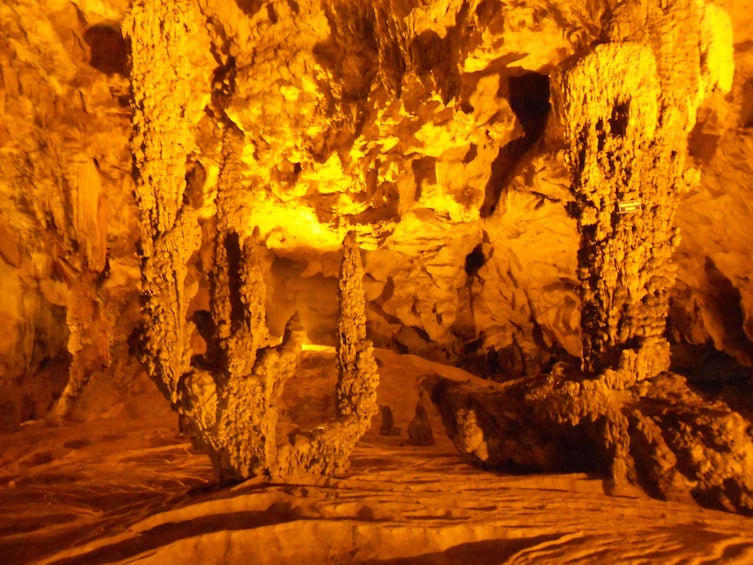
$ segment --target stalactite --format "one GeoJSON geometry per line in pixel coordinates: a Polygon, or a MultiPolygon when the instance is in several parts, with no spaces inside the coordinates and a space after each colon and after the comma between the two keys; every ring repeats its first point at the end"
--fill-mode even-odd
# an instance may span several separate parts
{"type": "Polygon", "coordinates": [[[146,361],[149,373],[174,406],[179,402],[178,386],[183,375],[189,371],[191,354],[190,340],[192,326],[186,319],[191,296],[187,293],[186,278],[189,260],[200,247],[201,237],[196,211],[184,202],[186,161],[193,148],[193,137],[189,116],[194,94],[191,89],[192,68],[190,60],[192,31],[198,24],[192,4],[173,0],[164,1],[135,0],[122,28],[131,40],[131,83],[133,95],[133,134],[131,145],[136,171],[136,193],[140,223],[140,244],[146,361]]]}

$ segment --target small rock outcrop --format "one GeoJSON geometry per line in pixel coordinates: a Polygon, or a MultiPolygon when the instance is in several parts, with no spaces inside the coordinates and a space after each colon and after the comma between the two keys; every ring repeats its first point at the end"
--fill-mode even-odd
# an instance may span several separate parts
{"type": "Polygon", "coordinates": [[[637,485],[653,497],[668,500],[695,501],[704,506],[753,515],[753,443],[748,432],[749,422],[723,402],[714,401],[689,387],[685,378],[669,372],[618,391],[603,379],[581,380],[576,371],[568,375],[563,371],[558,374],[483,385],[454,381],[436,376],[426,376],[422,385],[439,409],[447,431],[457,447],[470,461],[486,468],[517,472],[581,472],[596,473],[604,477],[607,492],[618,493],[628,485],[637,485]]]}

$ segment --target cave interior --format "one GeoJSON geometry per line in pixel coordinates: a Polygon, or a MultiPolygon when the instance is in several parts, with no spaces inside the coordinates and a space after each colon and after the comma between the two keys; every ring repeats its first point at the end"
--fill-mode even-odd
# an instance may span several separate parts
{"type": "Polygon", "coordinates": [[[746,564],[753,552],[753,229],[753,14],[742,0],[617,1],[357,0],[6,0],[0,8],[0,509],[0,551],[12,563],[184,562],[190,550],[212,562],[242,562],[257,544],[270,544],[258,562],[316,562],[563,562],[582,551],[590,563],[605,553],[635,563],[649,555],[714,556],[746,564]],[[499,516],[529,520],[514,492],[532,492],[565,521],[557,527],[537,519],[537,536],[527,539],[499,516]],[[446,484],[447,501],[426,490],[411,511],[400,485],[446,484]],[[599,523],[641,512],[622,543],[599,523]],[[491,503],[464,506],[464,473],[491,503]],[[567,529],[593,533],[551,549],[567,529]],[[668,534],[646,539],[660,513],[668,534]],[[370,480],[383,491],[383,502],[360,489],[370,480]],[[333,504],[338,496],[361,500],[361,507],[333,504]],[[440,526],[427,517],[433,511],[451,520],[440,526]],[[295,543],[283,529],[306,531],[295,543]],[[236,512],[237,527],[219,525],[236,512]],[[705,523],[704,538],[687,525],[705,523]],[[355,524],[347,535],[337,521],[355,524]]]}

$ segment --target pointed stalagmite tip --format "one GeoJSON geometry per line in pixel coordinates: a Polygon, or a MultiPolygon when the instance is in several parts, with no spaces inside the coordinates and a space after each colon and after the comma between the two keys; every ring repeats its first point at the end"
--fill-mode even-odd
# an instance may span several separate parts
{"type": "Polygon", "coordinates": [[[357,247],[357,232],[354,230],[349,230],[346,235],[343,241],[343,246],[346,248],[352,248],[357,247]]]}
{"type": "Polygon", "coordinates": [[[285,335],[288,335],[294,332],[303,331],[304,329],[299,312],[296,310],[286,323],[285,331],[285,335]]]}

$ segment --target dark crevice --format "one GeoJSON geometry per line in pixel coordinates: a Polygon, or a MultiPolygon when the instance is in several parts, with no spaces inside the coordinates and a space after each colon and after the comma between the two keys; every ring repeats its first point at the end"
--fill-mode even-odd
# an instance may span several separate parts
{"type": "Polygon", "coordinates": [[[84,39],[90,48],[90,59],[89,64],[96,69],[108,75],[117,74],[128,77],[128,43],[123,37],[119,28],[107,25],[95,25],[85,30],[84,39]]]}
{"type": "Polygon", "coordinates": [[[480,210],[480,214],[481,218],[486,218],[492,215],[496,208],[503,190],[510,182],[518,169],[518,165],[522,156],[531,145],[528,139],[521,137],[509,143],[500,149],[497,156],[492,164],[492,169],[490,177],[485,189],[485,198],[480,210]]]}
{"type": "Polygon", "coordinates": [[[486,260],[483,252],[482,245],[480,243],[466,256],[465,265],[465,271],[468,277],[472,277],[476,275],[481,267],[485,264],[486,260]]]}
{"type": "Polygon", "coordinates": [[[235,232],[229,232],[225,239],[225,245],[228,263],[228,279],[231,308],[231,320],[233,330],[237,330],[240,326],[244,319],[244,313],[245,309],[241,297],[241,248],[239,235],[235,232]]]}
{"type": "Polygon", "coordinates": [[[620,102],[616,103],[613,109],[609,122],[612,135],[622,137],[626,135],[629,119],[629,114],[630,102],[629,101],[620,102]]]}
{"type": "Polygon", "coordinates": [[[509,100],[511,108],[520,122],[527,138],[537,139],[543,132],[546,123],[546,119],[551,109],[549,80],[548,76],[533,72],[527,72],[518,76],[510,76],[509,81],[509,100]]]}
{"type": "Polygon", "coordinates": [[[705,133],[703,130],[703,124],[699,121],[688,136],[688,153],[703,164],[708,165],[710,164],[717,151],[720,138],[719,135],[705,133]]]}
{"type": "Polygon", "coordinates": [[[741,127],[746,128],[753,128],[753,79],[748,79],[742,87],[742,102],[741,104],[739,122],[741,127]]]}
{"type": "Polygon", "coordinates": [[[268,17],[272,24],[276,24],[278,21],[278,17],[273,5],[271,4],[267,4],[266,8],[268,17]]]}
{"type": "Polygon", "coordinates": [[[416,200],[420,200],[424,182],[427,182],[429,185],[436,184],[437,180],[436,173],[436,158],[428,156],[414,160],[411,165],[415,180],[416,188],[416,200]]]}
{"type": "Polygon", "coordinates": [[[247,16],[252,17],[262,8],[263,4],[263,0],[236,0],[237,5],[247,16]]]}
{"type": "Polygon", "coordinates": [[[709,283],[711,298],[709,309],[716,318],[723,329],[723,342],[724,350],[731,354],[746,365],[753,365],[753,345],[744,331],[745,315],[742,305],[742,299],[739,289],[735,287],[729,278],[722,273],[711,258],[707,257],[704,269],[709,283]]]}
{"type": "Polygon", "coordinates": [[[503,191],[526,163],[521,157],[541,138],[546,127],[548,117],[551,110],[549,79],[546,75],[533,72],[525,72],[520,75],[508,77],[509,104],[525,134],[501,148],[493,163],[490,177],[485,190],[485,197],[480,212],[482,218],[490,217],[496,208],[503,191]]]}
{"type": "Polygon", "coordinates": [[[224,64],[218,66],[213,73],[212,82],[212,93],[214,103],[219,107],[224,109],[228,104],[234,93],[235,89],[235,81],[237,73],[236,65],[236,61],[234,57],[230,56],[224,64]]]}
{"type": "Polygon", "coordinates": [[[297,15],[300,11],[299,3],[295,0],[287,0],[289,6],[292,12],[297,15]]]}
{"type": "Polygon", "coordinates": [[[471,143],[468,151],[464,157],[463,162],[464,164],[468,164],[472,162],[476,158],[478,154],[478,149],[476,143],[471,143]]]}
{"type": "Polygon", "coordinates": [[[183,195],[183,203],[197,209],[201,206],[203,190],[206,180],[207,174],[205,169],[201,162],[192,158],[187,159],[185,179],[186,183],[186,188],[183,195]]]}

